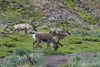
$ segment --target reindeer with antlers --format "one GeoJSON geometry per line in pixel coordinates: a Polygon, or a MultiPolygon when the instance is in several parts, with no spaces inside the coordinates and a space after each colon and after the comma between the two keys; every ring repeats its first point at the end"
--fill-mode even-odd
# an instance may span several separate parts
{"type": "Polygon", "coordinates": [[[58,36],[58,38],[59,38],[57,43],[61,45],[62,48],[63,45],[59,43],[59,41],[63,36],[64,41],[66,42],[64,37],[71,34],[69,33],[71,32],[66,31],[56,28],[51,28],[52,33],[54,36],[58,36]]]}
{"type": "Polygon", "coordinates": [[[30,32],[33,36],[34,41],[33,44],[33,51],[34,49],[34,44],[37,42],[36,48],[37,47],[39,46],[39,43],[44,42],[48,43],[47,44],[47,48],[46,52],[48,52],[48,46],[50,49],[51,52],[51,49],[49,44],[51,44],[51,45],[54,49],[55,51],[59,48],[57,44],[54,40],[53,37],[54,36],[48,33],[38,32],[34,33],[36,32],[30,32]]]}

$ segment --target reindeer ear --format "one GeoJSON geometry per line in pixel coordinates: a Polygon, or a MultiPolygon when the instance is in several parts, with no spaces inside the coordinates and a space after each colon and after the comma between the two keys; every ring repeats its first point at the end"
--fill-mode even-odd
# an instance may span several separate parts
{"type": "Polygon", "coordinates": [[[33,25],[32,21],[30,24],[31,25],[33,25]]]}

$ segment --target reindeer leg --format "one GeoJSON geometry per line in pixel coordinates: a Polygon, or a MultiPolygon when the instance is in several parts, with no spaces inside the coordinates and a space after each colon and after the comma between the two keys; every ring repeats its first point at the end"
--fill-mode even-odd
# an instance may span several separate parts
{"type": "Polygon", "coordinates": [[[61,47],[65,46],[60,43],[58,43],[61,47]]]}
{"type": "Polygon", "coordinates": [[[33,51],[34,49],[34,44],[38,41],[34,40],[33,45],[33,51]]]}
{"type": "Polygon", "coordinates": [[[18,29],[14,29],[12,33],[13,36],[13,33],[18,29]]]}
{"type": "MultiPolygon", "coordinates": [[[[64,36],[63,38],[66,44],[66,42],[64,36]]],[[[66,46],[68,47],[67,44],[66,46]]]]}
{"type": "Polygon", "coordinates": [[[47,48],[46,52],[48,53],[49,42],[47,42],[47,48]]]}
{"type": "Polygon", "coordinates": [[[65,38],[63,36],[64,41],[66,42],[65,38]]]}
{"type": "Polygon", "coordinates": [[[47,42],[48,46],[50,49],[50,51],[52,51],[50,45],[49,46],[50,42],[47,42]]]}
{"type": "Polygon", "coordinates": [[[38,40],[38,44],[37,42],[36,47],[39,47],[39,42],[40,44],[41,40],[38,40]]]}
{"type": "Polygon", "coordinates": [[[17,30],[17,34],[19,35],[19,30],[17,30]]]}
{"type": "Polygon", "coordinates": [[[28,37],[27,29],[26,31],[25,29],[25,35],[24,36],[27,34],[28,37]]]}
{"type": "Polygon", "coordinates": [[[59,43],[60,37],[59,38],[57,43],[59,43]]]}
{"type": "Polygon", "coordinates": [[[63,46],[65,46],[59,43],[60,37],[59,38],[59,39],[57,43],[58,44],[62,47],[63,46]]]}

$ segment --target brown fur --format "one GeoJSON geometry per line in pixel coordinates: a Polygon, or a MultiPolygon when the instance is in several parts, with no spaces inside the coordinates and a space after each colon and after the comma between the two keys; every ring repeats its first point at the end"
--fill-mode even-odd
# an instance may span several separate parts
{"type": "MultiPolygon", "coordinates": [[[[48,33],[36,32],[38,33],[33,33],[32,33],[34,37],[34,34],[35,34],[35,38],[33,44],[33,51],[34,49],[34,44],[37,42],[36,48],[38,46],[41,41],[48,43],[47,44],[47,53],[48,51],[48,47],[50,47],[50,45],[48,44],[53,43],[53,47],[55,51],[58,49],[58,46],[56,42],[54,41],[53,37],[54,36],[48,33]]],[[[51,51],[51,48],[50,49],[51,51]]]]}

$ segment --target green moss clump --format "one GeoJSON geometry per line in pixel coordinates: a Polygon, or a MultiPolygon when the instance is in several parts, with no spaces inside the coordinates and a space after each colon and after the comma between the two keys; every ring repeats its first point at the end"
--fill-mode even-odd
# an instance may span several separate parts
{"type": "Polygon", "coordinates": [[[75,4],[71,1],[73,0],[62,0],[60,1],[66,2],[69,7],[70,5],[70,7],[74,5],[75,4]]]}
{"type": "Polygon", "coordinates": [[[75,9],[81,17],[81,18],[85,19],[83,20],[89,23],[89,24],[93,24],[96,23],[95,20],[95,18],[91,15],[84,11],[77,9],[75,9]]]}

